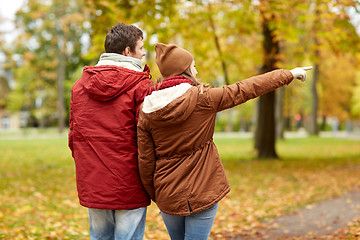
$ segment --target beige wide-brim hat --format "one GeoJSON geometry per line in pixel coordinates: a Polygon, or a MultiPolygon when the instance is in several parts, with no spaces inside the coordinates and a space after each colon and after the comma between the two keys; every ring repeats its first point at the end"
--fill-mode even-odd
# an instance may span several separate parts
{"type": "Polygon", "coordinates": [[[164,78],[168,78],[174,76],[180,75],[182,73],[190,66],[194,59],[191,53],[184,49],[179,47],[175,44],[171,44],[167,45],[162,43],[157,43],[155,46],[156,58],[156,62],[161,73],[164,78]]]}

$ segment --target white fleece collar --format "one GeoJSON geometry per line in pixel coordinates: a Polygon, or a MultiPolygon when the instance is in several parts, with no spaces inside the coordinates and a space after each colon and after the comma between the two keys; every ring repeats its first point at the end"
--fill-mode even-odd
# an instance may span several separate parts
{"type": "Polygon", "coordinates": [[[181,84],[171,87],[156,91],[154,91],[149,95],[145,97],[143,106],[142,111],[145,113],[149,113],[154,112],[166,106],[174,100],[179,97],[183,95],[188,89],[192,87],[192,85],[188,83],[181,83],[181,84]]]}
{"type": "Polygon", "coordinates": [[[104,53],[102,54],[101,54],[99,62],[96,64],[97,66],[102,65],[113,65],[122,67],[136,71],[142,72],[142,63],[140,59],[135,59],[137,58],[130,57],[115,53],[104,53]]]}

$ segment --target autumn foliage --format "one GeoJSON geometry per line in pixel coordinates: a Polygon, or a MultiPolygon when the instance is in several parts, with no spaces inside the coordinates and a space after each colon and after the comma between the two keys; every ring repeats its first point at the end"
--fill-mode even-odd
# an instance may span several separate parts
{"type": "MultiPolygon", "coordinates": [[[[320,138],[290,139],[280,143],[278,149],[282,160],[272,161],[260,161],[256,159],[256,155],[252,150],[252,143],[251,139],[227,138],[214,137],[218,147],[231,187],[231,192],[220,202],[219,209],[211,234],[211,239],[222,239],[240,234],[256,237],[258,230],[265,227],[264,221],[281,215],[290,213],[301,207],[343,194],[359,185],[360,177],[358,173],[360,164],[360,145],[359,141],[320,138]]],[[[19,239],[89,239],[88,228],[88,216],[87,209],[80,206],[78,202],[75,180],[74,163],[66,144],[66,138],[51,138],[44,139],[38,138],[18,139],[12,137],[0,140],[0,150],[2,154],[2,159],[0,165],[0,238],[8,240],[19,239]]],[[[152,204],[148,210],[145,235],[145,239],[169,239],[168,235],[156,205],[152,204]]],[[[344,239],[358,239],[360,223],[355,221],[347,228],[340,231],[344,239]]]]}

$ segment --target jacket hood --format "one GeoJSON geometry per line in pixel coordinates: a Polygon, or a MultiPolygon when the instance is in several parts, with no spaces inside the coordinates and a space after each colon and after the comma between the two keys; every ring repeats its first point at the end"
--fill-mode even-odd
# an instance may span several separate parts
{"type": "Polygon", "coordinates": [[[166,121],[166,125],[173,125],[178,124],[186,120],[191,114],[194,110],[196,106],[198,94],[198,89],[190,84],[188,83],[182,83],[175,86],[152,92],[152,94],[145,97],[142,110],[146,115],[149,119],[157,125],[163,125],[166,121]]]}
{"type": "Polygon", "coordinates": [[[117,66],[105,65],[100,66],[88,66],[84,67],[81,79],[82,79],[82,85],[85,91],[90,97],[99,101],[107,101],[112,99],[122,94],[133,87],[139,82],[145,78],[149,78],[149,73],[148,69],[143,72],[139,72],[122,67],[117,66]]]}

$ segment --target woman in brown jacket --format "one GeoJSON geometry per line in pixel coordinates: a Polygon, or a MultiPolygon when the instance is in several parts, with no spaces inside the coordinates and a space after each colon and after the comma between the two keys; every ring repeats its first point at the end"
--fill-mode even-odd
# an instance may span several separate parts
{"type": "Polygon", "coordinates": [[[139,169],[142,182],[151,199],[156,203],[160,210],[171,239],[208,239],[215,217],[219,201],[231,190],[215,145],[213,141],[214,126],[217,112],[236,106],[289,83],[295,78],[305,81],[307,68],[296,68],[292,70],[277,70],[261,75],[255,76],[237,83],[219,88],[207,87],[196,80],[197,73],[192,55],[187,51],[175,45],[167,45],[159,43],[155,46],[157,64],[164,79],[155,86],[155,91],[145,98],[142,109],[139,114],[138,131],[138,136],[139,169]]]}

